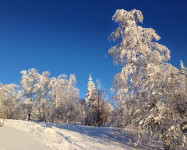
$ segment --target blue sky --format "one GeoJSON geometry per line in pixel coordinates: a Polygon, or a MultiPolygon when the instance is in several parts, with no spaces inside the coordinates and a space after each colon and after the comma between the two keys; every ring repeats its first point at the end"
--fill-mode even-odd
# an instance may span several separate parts
{"type": "Polygon", "coordinates": [[[187,4],[187,0],[112,0],[96,0],[92,1],[84,0],[65,0],[67,1],[59,0],[0,0],[0,82],[4,84],[14,83],[19,84],[20,78],[21,78],[20,71],[32,68],[38,69],[40,73],[44,71],[50,71],[51,75],[56,77],[61,74],[65,74],[69,75],[72,73],[77,76],[77,86],[80,90],[80,96],[84,99],[86,92],[89,73],[91,73],[94,79],[99,78],[107,91],[112,85],[113,76],[120,71],[118,67],[113,65],[111,57],[105,57],[108,50],[113,44],[107,39],[110,34],[117,26],[112,20],[112,16],[117,9],[122,9],[130,10],[135,8],[141,10],[144,16],[143,27],[152,27],[161,37],[160,43],[165,45],[171,50],[171,58],[170,62],[178,68],[181,58],[187,67],[187,11],[186,13],[187,4]]]}

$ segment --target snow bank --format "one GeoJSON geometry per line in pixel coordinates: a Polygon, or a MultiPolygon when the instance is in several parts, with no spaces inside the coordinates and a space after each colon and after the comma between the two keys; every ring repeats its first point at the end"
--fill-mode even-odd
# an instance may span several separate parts
{"type": "Polygon", "coordinates": [[[6,120],[5,125],[5,127],[8,127],[13,128],[21,132],[25,132],[30,135],[31,135],[36,139],[43,143],[51,149],[58,150],[125,150],[132,149],[132,147],[128,146],[127,143],[123,142],[122,139],[115,139],[112,133],[112,129],[108,128],[100,127],[91,127],[75,125],[63,125],[47,123],[32,122],[17,120],[6,120]]]}

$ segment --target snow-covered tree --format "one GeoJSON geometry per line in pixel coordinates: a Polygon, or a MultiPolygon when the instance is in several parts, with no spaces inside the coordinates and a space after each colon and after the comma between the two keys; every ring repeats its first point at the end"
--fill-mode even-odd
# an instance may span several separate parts
{"type": "Polygon", "coordinates": [[[0,88],[0,117],[4,117],[8,119],[12,119],[13,118],[13,114],[16,107],[17,107],[17,103],[20,97],[19,89],[18,85],[14,84],[7,84],[3,86],[1,83],[0,88]]]}
{"type": "Polygon", "coordinates": [[[96,80],[97,84],[97,88],[96,88],[92,78],[90,74],[89,76],[88,87],[86,98],[86,111],[85,124],[88,125],[95,125],[99,126],[104,125],[109,122],[111,113],[113,110],[112,104],[111,106],[106,100],[106,96],[104,90],[101,85],[100,81],[98,79],[96,80]]]}
{"type": "Polygon", "coordinates": [[[96,88],[91,75],[90,73],[88,81],[88,86],[87,90],[86,99],[85,98],[86,102],[87,103],[92,103],[90,102],[94,101],[95,98],[96,88]]]}
{"type": "Polygon", "coordinates": [[[143,16],[140,10],[135,10],[128,11],[121,9],[122,10],[117,10],[112,19],[119,24],[118,28],[111,34],[110,38],[115,41],[118,38],[118,44],[109,49],[109,54],[114,57],[114,62],[118,65],[122,65],[122,69],[120,73],[116,74],[114,78],[114,92],[116,92],[114,98],[118,100],[118,122],[124,127],[129,129],[133,132],[134,128],[136,133],[138,133],[138,143],[143,139],[151,137],[161,139],[163,142],[166,149],[175,148],[180,145],[184,147],[186,140],[185,134],[179,126],[175,127],[175,123],[178,119],[179,124],[186,124],[186,111],[182,108],[182,114],[178,115],[177,107],[182,105],[186,107],[186,77],[180,74],[178,69],[167,63],[167,61],[170,57],[170,52],[167,47],[157,43],[160,38],[152,28],[144,28],[137,24],[143,22],[143,16]],[[172,137],[170,133],[175,132],[177,133],[172,137]],[[178,100],[175,98],[179,93],[178,100]],[[184,91],[179,94],[180,90],[184,91]],[[181,86],[178,82],[182,82],[181,86]]]}
{"type": "Polygon", "coordinates": [[[66,93],[66,101],[64,109],[65,111],[65,120],[68,124],[68,122],[76,121],[78,120],[76,120],[79,114],[78,106],[79,94],[79,88],[78,90],[75,86],[77,81],[76,80],[76,76],[73,74],[71,74],[68,81],[67,85],[65,89],[66,93]]]}
{"type": "Polygon", "coordinates": [[[111,121],[111,116],[113,111],[113,107],[107,100],[107,95],[104,90],[104,89],[101,84],[100,80],[96,79],[97,90],[96,88],[97,95],[96,99],[97,103],[95,113],[96,111],[96,117],[95,124],[99,126],[104,125],[105,125],[111,121]]]}
{"type": "Polygon", "coordinates": [[[46,104],[47,104],[49,88],[49,80],[50,82],[49,75],[51,73],[47,72],[43,72],[42,74],[39,74],[37,70],[33,68],[27,71],[25,70],[21,71],[22,77],[20,82],[23,93],[23,98],[24,102],[23,103],[24,111],[25,109],[28,116],[28,120],[31,120],[31,116],[33,119],[40,120],[45,120],[45,118],[46,114],[44,113],[48,110],[46,104]]]}
{"type": "Polygon", "coordinates": [[[65,75],[61,75],[57,78],[49,78],[50,74],[47,70],[41,74],[36,69],[32,68],[32,69],[20,71],[22,75],[20,83],[20,87],[14,84],[4,85],[0,84],[0,118],[9,118],[22,119],[35,120],[53,122],[67,122],[79,121],[80,116],[80,109],[78,108],[79,94],[79,90],[76,86],[76,76],[72,73],[69,78],[65,75]]]}
{"type": "Polygon", "coordinates": [[[57,78],[52,78],[50,84],[50,92],[49,92],[52,99],[54,108],[53,117],[53,121],[58,122],[67,122],[76,120],[78,113],[77,103],[79,99],[79,91],[75,86],[77,81],[76,80],[76,76],[72,74],[71,73],[69,80],[68,77],[65,75],[61,75],[57,78]]]}
{"type": "Polygon", "coordinates": [[[86,104],[85,99],[79,99],[78,104],[79,118],[78,117],[79,122],[82,122],[80,123],[85,124],[86,110],[86,104]]]}
{"type": "Polygon", "coordinates": [[[36,108],[38,112],[37,118],[39,118],[36,120],[44,121],[48,118],[49,114],[50,106],[51,106],[51,102],[49,96],[49,89],[50,91],[49,86],[50,80],[49,75],[51,74],[47,71],[43,72],[42,74],[38,74],[39,76],[39,80],[37,84],[38,87],[37,96],[35,99],[36,99],[36,108]]]}
{"type": "Polygon", "coordinates": [[[37,98],[36,94],[39,90],[39,86],[37,84],[39,80],[39,75],[37,70],[33,68],[27,71],[25,70],[21,71],[22,76],[21,78],[21,82],[20,80],[21,87],[23,91],[24,106],[24,110],[26,110],[26,115],[27,113],[28,120],[32,120],[31,119],[32,114],[30,113],[33,113],[33,109],[35,101],[36,96],[37,98]]]}
{"type": "Polygon", "coordinates": [[[86,109],[85,124],[88,125],[94,125],[94,121],[96,116],[95,115],[95,111],[97,104],[97,93],[95,85],[91,76],[91,75],[90,73],[88,81],[88,85],[87,92],[85,100],[86,104],[86,109]]]}

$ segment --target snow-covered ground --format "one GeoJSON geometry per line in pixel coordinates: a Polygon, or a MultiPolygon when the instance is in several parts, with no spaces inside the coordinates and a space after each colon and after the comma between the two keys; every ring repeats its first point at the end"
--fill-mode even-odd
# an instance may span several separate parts
{"type": "Polygon", "coordinates": [[[33,149],[38,150],[50,150],[50,148],[44,144],[44,143],[37,139],[37,137],[34,137],[27,133],[8,126],[4,126],[6,127],[0,128],[0,150],[20,150],[22,149],[29,150],[33,149]],[[32,145],[31,143],[32,141],[32,145]]]}
{"type": "Polygon", "coordinates": [[[57,150],[131,150],[133,149],[132,145],[128,145],[128,141],[124,141],[122,137],[115,138],[114,132],[111,128],[101,127],[92,127],[76,125],[53,124],[49,123],[30,122],[26,121],[14,120],[6,120],[4,125],[0,130],[0,150],[48,150],[52,149],[57,150]]]}

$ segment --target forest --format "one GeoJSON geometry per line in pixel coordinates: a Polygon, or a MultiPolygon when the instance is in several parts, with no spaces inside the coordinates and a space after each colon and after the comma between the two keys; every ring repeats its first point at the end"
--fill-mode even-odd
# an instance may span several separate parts
{"type": "Polygon", "coordinates": [[[90,73],[88,80],[87,93],[84,99],[79,98],[79,90],[76,86],[77,79],[74,74],[69,75],[62,74],[57,77],[50,77],[50,72],[48,71],[41,73],[36,69],[32,68],[28,70],[23,70],[20,72],[22,76],[19,85],[13,84],[0,84],[0,118],[5,119],[9,119],[35,121],[47,122],[51,123],[66,124],[72,123],[90,126],[113,126],[121,131],[128,131],[129,140],[134,141],[137,145],[145,143],[151,139],[157,142],[162,142],[165,150],[186,149],[187,145],[187,69],[181,60],[179,69],[168,62],[170,58],[170,50],[165,46],[158,43],[160,36],[151,28],[146,28],[142,27],[143,17],[142,12],[135,9],[128,11],[122,9],[118,9],[113,16],[112,20],[119,25],[114,32],[112,32],[108,39],[113,42],[113,46],[108,51],[108,55],[113,58],[113,63],[120,68],[120,72],[116,73],[113,79],[113,84],[111,91],[116,104],[111,104],[108,99],[107,95],[99,80],[94,81],[90,73]]]}

